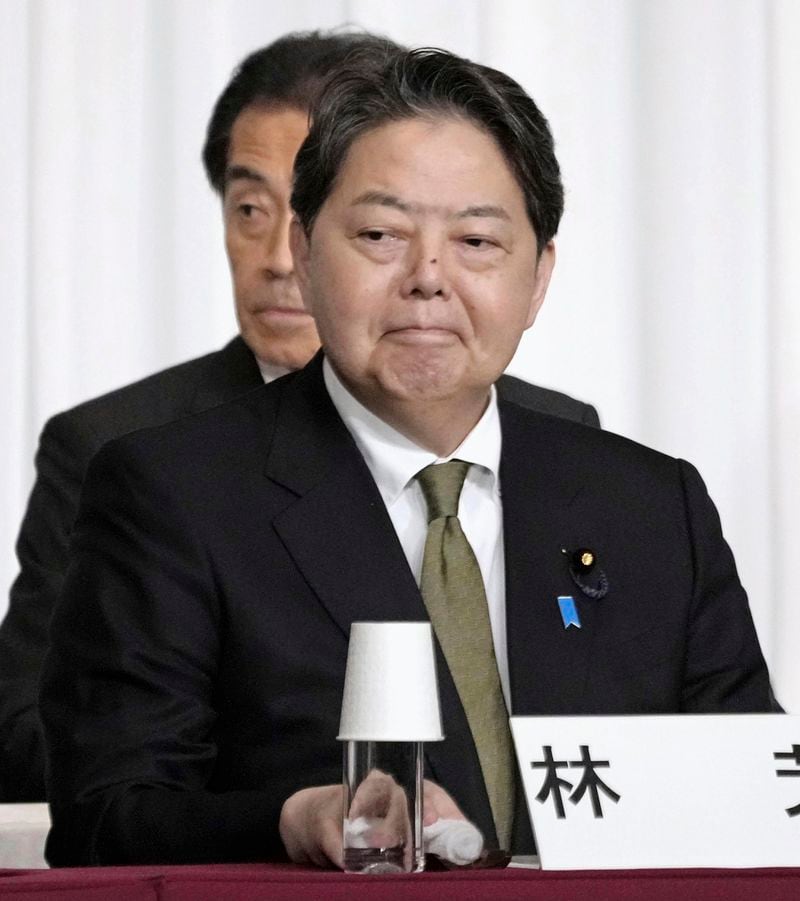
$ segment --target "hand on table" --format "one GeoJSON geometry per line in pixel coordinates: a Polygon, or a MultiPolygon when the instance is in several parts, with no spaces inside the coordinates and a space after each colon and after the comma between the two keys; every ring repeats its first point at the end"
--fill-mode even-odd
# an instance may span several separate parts
{"type": "MultiPolygon", "coordinates": [[[[333,865],[343,868],[342,828],[343,816],[343,789],[340,784],[303,789],[289,797],[282,807],[279,826],[280,834],[290,860],[297,863],[311,863],[324,867],[333,865]]],[[[440,819],[467,820],[456,803],[444,789],[429,780],[424,781],[424,825],[429,826],[440,819]]],[[[383,791],[387,786],[380,778],[374,781],[374,790],[383,794],[386,799],[386,813],[389,820],[405,821],[406,811],[404,796],[396,791],[383,791]]],[[[353,815],[358,816],[356,805],[367,799],[357,796],[354,800],[353,815]]]]}

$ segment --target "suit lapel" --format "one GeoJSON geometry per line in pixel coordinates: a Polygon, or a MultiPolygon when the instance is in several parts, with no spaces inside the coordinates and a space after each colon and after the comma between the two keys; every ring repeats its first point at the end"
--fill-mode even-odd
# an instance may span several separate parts
{"type": "Polygon", "coordinates": [[[298,496],[274,521],[274,526],[296,565],[340,629],[347,635],[354,620],[422,620],[427,619],[422,600],[375,482],[345,425],[336,412],[323,384],[320,355],[304,370],[288,380],[280,404],[265,473],[298,496]]]}
{"type": "Polygon", "coordinates": [[[508,650],[513,714],[578,713],[582,709],[589,664],[602,602],[587,598],[573,582],[561,547],[571,550],[591,544],[591,537],[582,533],[578,502],[583,490],[580,473],[570,465],[569,451],[560,438],[563,425],[511,405],[501,405],[503,440],[501,472],[506,570],[506,606],[508,650]],[[565,628],[557,598],[571,594],[577,606],[582,628],[565,628]]]}
{"type": "Polygon", "coordinates": [[[190,412],[200,412],[240,396],[264,383],[255,357],[241,337],[237,336],[219,351],[211,356],[200,379],[189,407],[190,412]]]}

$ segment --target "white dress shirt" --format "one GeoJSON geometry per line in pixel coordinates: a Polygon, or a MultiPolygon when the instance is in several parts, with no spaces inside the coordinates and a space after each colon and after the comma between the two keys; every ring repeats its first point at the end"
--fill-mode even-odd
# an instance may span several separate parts
{"type": "Polygon", "coordinates": [[[273,364],[267,363],[256,357],[256,361],[258,365],[264,383],[267,384],[276,379],[288,373],[290,370],[284,367],[273,364]]]}
{"type": "Polygon", "coordinates": [[[325,359],[323,365],[325,385],[337,410],[361,451],[380,492],[412,572],[419,586],[427,528],[427,506],[419,483],[413,476],[430,463],[441,463],[454,458],[471,463],[460,497],[458,516],[463,530],[476,556],[484,582],[495,651],[502,689],[510,712],[505,609],[505,575],[499,466],[501,449],[501,431],[495,390],[492,386],[489,403],[480,420],[452,454],[444,459],[420,447],[372,413],[354,398],[325,359]]]}

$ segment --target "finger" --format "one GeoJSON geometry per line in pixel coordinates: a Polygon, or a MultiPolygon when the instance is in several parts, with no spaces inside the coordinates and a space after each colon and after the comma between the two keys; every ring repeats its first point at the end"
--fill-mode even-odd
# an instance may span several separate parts
{"type": "Polygon", "coordinates": [[[343,842],[341,815],[334,819],[328,818],[320,822],[319,833],[319,848],[324,858],[319,865],[328,867],[332,864],[340,869],[344,869],[343,842]]]}
{"type": "Polygon", "coordinates": [[[392,779],[386,779],[381,781],[380,792],[373,792],[369,799],[362,795],[362,803],[358,809],[358,814],[366,820],[367,830],[363,838],[373,847],[388,848],[402,845],[410,835],[410,829],[408,813],[408,801],[406,791],[392,779]],[[366,806],[367,799],[373,806],[366,806]]]}
{"type": "Polygon", "coordinates": [[[393,795],[389,818],[399,839],[398,844],[403,848],[404,864],[407,869],[411,869],[412,848],[415,844],[413,837],[408,795],[402,787],[398,785],[393,795]]]}
{"type": "Polygon", "coordinates": [[[416,847],[412,831],[411,812],[408,795],[405,789],[398,785],[393,793],[388,819],[396,839],[393,846],[403,848],[404,865],[408,871],[412,868],[412,850],[416,847]]]}
{"type": "Polygon", "coordinates": [[[379,770],[373,770],[359,785],[353,798],[350,808],[349,817],[353,819],[358,816],[377,817],[385,816],[390,804],[392,791],[396,784],[393,778],[379,770]]]}
{"type": "Polygon", "coordinates": [[[386,848],[402,846],[409,843],[411,830],[408,808],[408,796],[403,788],[396,784],[391,793],[385,815],[375,823],[370,831],[370,840],[373,845],[386,848]]]}

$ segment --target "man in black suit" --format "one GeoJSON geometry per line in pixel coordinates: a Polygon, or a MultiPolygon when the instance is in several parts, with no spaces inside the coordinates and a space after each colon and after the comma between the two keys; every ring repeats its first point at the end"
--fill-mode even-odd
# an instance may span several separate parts
{"type": "MultiPolygon", "coordinates": [[[[292,34],[251,55],[241,64],[218,101],[210,121],[203,156],[210,184],[222,198],[226,243],[241,334],[221,350],[168,369],[55,416],[43,429],[36,462],[37,477],[19,536],[20,572],[11,590],[8,614],[0,627],[0,801],[44,801],[44,753],[37,704],[38,678],[48,641],[48,625],[66,570],[69,540],[88,463],[100,447],[112,438],[216,406],[307,362],[320,344],[313,320],[303,308],[294,278],[288,243],[289,199],[293,158],[307,132],[307,109],[329,69],[355,47],[383,41],[364,34],[292,34]]],[[[567,396],[505,376],[499,382],[500,393],[542,411],[598,425],[596,410],[567,396]]]]}
{"type": "Polygon", "coordinates": [[[487,733],[474,718],[446,634],[488,647],[492,663],[479,677],[505,714],[739,712],[772,710],[768,674],[717,514],[694,467],[621,438],[500,399],[492,388],[545,297],[564,197],[548,124],[531,99],[508,76],[439,51],[383,50],[349,61],[324,90],[296,162],[291,239],[298,280],[324,347],[308,366],[212,411],[111,442],[94,459],[87,477],[62,604],[57,609],[41,697],[52,770],[48,784],[53,820],[47,855],[55,865],[289,858],[341,864],[341,754],[336,737],[350,623],[357,620],[425,620],[435,604],[426,534],[427,518],[440,516],[422,483],[454,465],[464,479],[457,515],[480,572],[483,626],[464,630],[461,606],[435,626],[445,740],[425,748],[434,813],[460,811],[479,826],[488,842],[528,852],[533,842],[517,786],[516,817],[497,803],[495,775],[484,764],[487,733]],[[573,594],[581,628],[567,628],[556,599],[573,594]]]}

